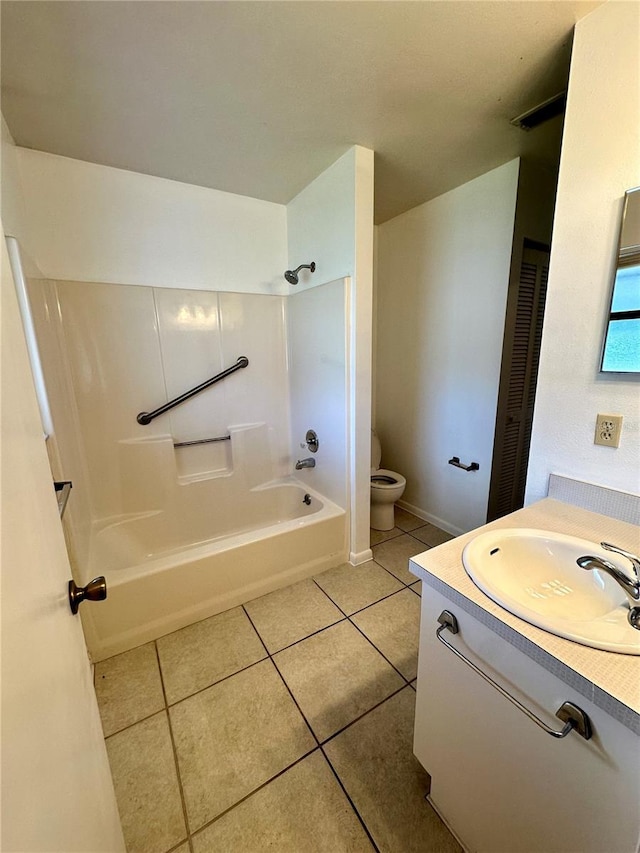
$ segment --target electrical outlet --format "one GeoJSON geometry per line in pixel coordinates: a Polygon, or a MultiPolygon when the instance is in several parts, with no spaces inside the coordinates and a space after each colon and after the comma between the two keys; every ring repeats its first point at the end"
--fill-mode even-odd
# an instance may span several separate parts
{"type": "Polygon", "coordinates": [[[603,414],[598,414],[597,417],[594,441],[595,445],[600,445],[618,448],[619,446],[623,419],[623,415],[603,414]]]}

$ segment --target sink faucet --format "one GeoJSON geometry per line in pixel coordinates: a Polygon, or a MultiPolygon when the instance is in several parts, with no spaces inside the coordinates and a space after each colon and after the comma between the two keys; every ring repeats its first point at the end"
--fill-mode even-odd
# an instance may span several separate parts
{"type": "Polygon", "coordinates": [[[307,468],[314,468],[316,464],[315,458],[307,458],[302,460],[298,460],[295,465],[295,469],[299,470],[307,468]]]}
{"type": "Polygon", "coordinates": [[[578,558],[576,562],[582,568],[588,570],[598,569],[606,573],[618,583],[626,593],[629,603],[630,610],[627,619],[632,626],[640,631],[640,559],[634,555],[610,543],[601,542],[601,547],[626,558],[631,562],[633,571],[631,577],[607,560],[593,555],[586,555],[578,558]]]}

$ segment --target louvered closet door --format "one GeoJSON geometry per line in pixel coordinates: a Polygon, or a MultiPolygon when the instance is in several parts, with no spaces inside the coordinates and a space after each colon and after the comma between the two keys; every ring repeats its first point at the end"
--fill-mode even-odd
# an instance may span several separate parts
{"type": "Polygon", "coordinates": [[[500,517],[523,506],[536,389],[548,271],[549,252],[531,248],[525,245],[519,280],[514,322],[503,352],[503,371],[510,366],[508,378],[502,377],[501,382],[489,504],[488,520],[500,517]]]}

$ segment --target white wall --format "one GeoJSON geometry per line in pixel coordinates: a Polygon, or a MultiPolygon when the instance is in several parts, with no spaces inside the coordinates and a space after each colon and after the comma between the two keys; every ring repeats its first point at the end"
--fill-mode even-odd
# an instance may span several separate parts
{"type": "Polygon", "coordinates": [[[402,502],[425,518],[456,534],[485,523],[491,466],[506,303],[520,162],[516,159],[460,187],[381,225],[378,229],[376,422],[383,449],[382,466],[402,473],[408,481],[402,502]],[[455,454],[465,463],[479,462],[479,472],[467,473],[446,463],[455,454]]]}
{"type": "Polygon", "coordinates": [[[373,190],[374,158],[373,151],[355,145],[287,205],[288,250],[290,266],[315,261],[317,266],[315,274],[302,273],[298,291],[348,276],[351,281],[349,320],[350,401],[349,409],[351,520],[351,562],[358,563],[370,559],[369,534],[370,490],[369,472],[370,464],[373,253],[373,190]]]}
{"type": "Polygon", "coordinates": [[[640,7],[635,3],[605,3],[577,24],[573,50],[554,226],[547,301],[526,496],[527,503],[546,495],[549,474],[553,472],[628,491],[640,492],[640,383],[632,379],[598,373],[606,315],[608,311],[617,245],[621,206],[625,190],[640,184],[638,34],[640,26],[640,7]],[[624,420],[621,444],[617,450],[593,445],[596,414],[600,413],[623,413],[624,420]]]}
{"type": "Polygon", "coordinates": [[[45,277],[62,280],[150,285],[158,287],[273,293],[286,293],[286,284],[281,277],[287,265],[286,206],[18,147],[17,153],[27,218],[22,241],[45,277]]]}
{"type": "Polygon", "coordinates": [[[286,300],[287,313],[292,447],[295,459],[314,458],[316,467],[295,472],[298,478],[345,509],[348,505],[348,376],[346,312],[350,283],[347,279],[297,292],[286,300]],[[313,429],[319,437],[319,451],[314,454],[300,447],[308,429],[313,429]]]}
{"type": "Polygon", "coordinates": [[[3,224],[6,234],[21,237],[25,232],[25,223],[26,215],[18,171],[18,150],[7,126],[3,116],[0,115],[2,199],[1,203],[3,224]]]}
{"type": "Polygon", "coordinates": [[[34,258],[29,254],[26,248],[26,238],[28,231],[28,222],[21,178],[19,168],[19,155],[20,149],[16,146],[3,116],[0,113],[0,128],[1,166],[0,170],[1,184],[1,206],[4,234],[8,236],[14,236],[20,244],[22,266],[24,275],[30,277],[41,277],[42,273],[34,262],[34,258]]]}
{"type": "Polygon", "coordinates": [[[302,271],[297,291],[335,280],[354,273],[355,263],[355,192],[356,146],[352,148],[322,173],[287,205],[287,230],[289,263],[294,268],[303,263],[316,262],[316,272],[302,271]]]}

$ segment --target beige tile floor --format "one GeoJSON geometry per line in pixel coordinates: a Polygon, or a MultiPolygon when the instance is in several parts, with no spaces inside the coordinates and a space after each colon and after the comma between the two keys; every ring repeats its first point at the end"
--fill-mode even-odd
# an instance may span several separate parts
{"type": "Polygon", "coordinates": [[[388,532],[371,531],[374,560],[356,568],[346,564],[188,627],[96,665],[96,688],[128,853],[245,853],[272,850],[287,853],[366,851],[456,853],[461,849],[424,798],[430,779],[411,754],[419,623],[420,586],[405,568],[409,557],[445,540],[448,534],[401,510],[396,510],[396,527],[388,532]]]}

